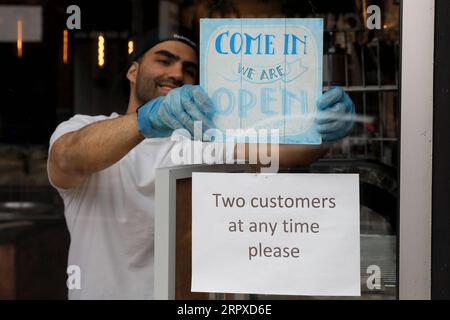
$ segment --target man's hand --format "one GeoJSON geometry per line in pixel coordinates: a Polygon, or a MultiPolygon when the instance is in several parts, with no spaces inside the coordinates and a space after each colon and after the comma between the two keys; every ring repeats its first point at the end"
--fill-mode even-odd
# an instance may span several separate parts
{"type": "Polygon", "coordinates": [[[215,111],[212,101],[201,87],[197,85],[183,85],[185,86],[173,89],[165,96],[161,96],[146,103],[137,109],[138,119],[138,127],[141,134],[147,138],[166,137],[171,135],[174,130],[179,129],[187,129],[193,137],[194,133],[194,121],[202,121],[204,131],[215,127],[212,119],[214,115],[215,111]]]}
{"type": "Polygon", "coordinates": [[[318,111],[315,120],[317,125],[318,131],[322,136],[322,140],[325,142],[332,142],[343,138],[349,134],[353,129],[355,113],[355,106],[352,100],[344,91],[341,87],[335,87],[323,94],[317,102],[318,111]]]}

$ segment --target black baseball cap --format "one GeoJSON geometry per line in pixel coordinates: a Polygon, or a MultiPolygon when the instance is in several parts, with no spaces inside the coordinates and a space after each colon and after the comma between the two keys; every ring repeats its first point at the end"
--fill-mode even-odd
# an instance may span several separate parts
{"type": "Polygon", "coordinates": [[[133,40],[135,44],[135,48],[129,58],[131,62],[138,60],[143,54],[156,45],[162,42],[167,41],[179,41],[184,43],[191,47],[198,55],[198,47],[196,43],[192,39],[186,30],[182,33],[172,33],[162,37],[156,28],[146,33],[136,37],[133,40]]]}

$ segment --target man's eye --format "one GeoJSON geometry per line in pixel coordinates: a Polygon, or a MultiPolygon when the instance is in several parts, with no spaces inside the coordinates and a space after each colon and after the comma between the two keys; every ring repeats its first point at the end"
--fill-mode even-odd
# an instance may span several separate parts
{"type": "Polygon", "coordinates": [[[167,60],[158,60],[159,63],[164,65],[168,65],[171,63],[167,60]]]}
{"type": "Polygon", "coordinates": [[[196,77],[196,71],[191,69],[187,69],[185,72],[190,76],[194,78],[196,77]]]}

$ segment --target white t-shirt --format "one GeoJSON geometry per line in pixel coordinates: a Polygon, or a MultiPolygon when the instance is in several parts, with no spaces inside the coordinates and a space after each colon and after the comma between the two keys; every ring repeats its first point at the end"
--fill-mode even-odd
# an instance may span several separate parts
{"type": "MultiPolygon", "coordinates": [[[[183,139],[174,142],[169,138],[145,139],[118,162],[108,168],[91,175],[79,187],[67,190],[55,187],[64,200],[66,221],[71,238],[68,263],[79,267],[81,274],[81,289],[69,289],[69,299],[153,299],[154,241],[154,216],[155,168],[174,166],[171,157],[171,151],[177,143],[183,143],[183,139]]],[[[96,116],[76,115],[69,120],[60,124],[51,137],[49,153],[54,142],[65,133],[71,132],[97,121],[114,118],[119,115],[114,113],[110,116],[96,116]]]]}

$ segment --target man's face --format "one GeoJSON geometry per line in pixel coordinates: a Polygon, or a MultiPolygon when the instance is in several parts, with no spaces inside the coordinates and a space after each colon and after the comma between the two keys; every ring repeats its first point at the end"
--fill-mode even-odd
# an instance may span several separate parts
{"type": "Polygon", "coordinates": [[[198,67],[196,52],[190,46],[179,41],[166,41],[156,45],[145,53],[140,60],[136,76],[136,96],[140,105],[159,96],[166,95],[172,89],[187,84],[194,84],[196,80],[198,67]]]}

